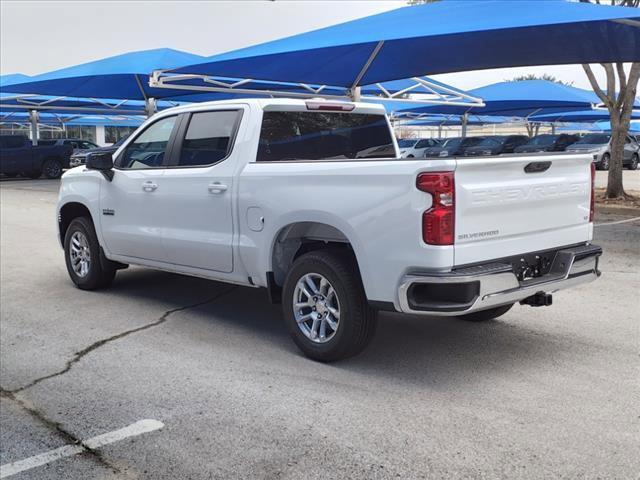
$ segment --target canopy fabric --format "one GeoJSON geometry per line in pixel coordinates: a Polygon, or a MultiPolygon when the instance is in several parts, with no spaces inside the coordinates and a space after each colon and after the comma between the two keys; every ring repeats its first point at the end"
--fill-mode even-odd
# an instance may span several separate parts
{"type": "Polygon", "coordinates": [[[410,113],[453,114],[460,115],[468,112],[481,115],[490,115],[527,117],[531,115],[591,109],[593,105],[601,102],[595,93],[574,87],[545,80],[525,80],[523,81],[511,81],[501,82],[471,90],[469,94],[483,99],[485,106],[474,108],[446,105],[423,106],[417,109],[404,110],[403,113],[410,113]]]}
{"type": "MultiPolygon", "coordinates": [[[[547,114],[539,115],[533,115],[528,119],[532,122],[570,122],[575,123],[586,122],[609,121],[610,115],[606,109],[592,109],[594,110],[547,114]]],[[[640,110],[633,110],[631,116],[632,119],[640,119],[640,110]]]]}
{"type": "Polygon", "coordinates": [[[560,0],[545,0],[543,8],[538,0],[445,0],[438,2],[406,7],[212,57],[171,70],[178,73],[201,74],[241,78],[322,84],[347,87],[441,73],[517,66],[607,62],[640,60],[640,11],[634,8],[606,6],[560,0]]]}
{"type": "Polygon", "coordinates": [[[158,49],[132,52],[54,71],[24,79],[14,78],[3,79],[0,85],[0,91],[5,92],[80,97],[93,98],[91,97],[119,99],[144,100],[149,97],[160,98],[185,95],[182,91],[175,91],[167,89],[156,89],[148,86],[148,76],[151,71],[158,69],[168,69],[200,61],[205,57],[167,48],[158,49]]]}
{"type": "MultiPolygon", "coordinates": [[[[104,116],[82,115],[71,115],[65,114],[61,115],[49,113],[39,113],[38,118],[38,124],[55,125],[80,126],[121,126],[136,127],[142,124],[147,118],[142,116],[104,116]]],[[[0,124],[29,124],[30,120],[27,112],[0,110],[0,124]]]]}

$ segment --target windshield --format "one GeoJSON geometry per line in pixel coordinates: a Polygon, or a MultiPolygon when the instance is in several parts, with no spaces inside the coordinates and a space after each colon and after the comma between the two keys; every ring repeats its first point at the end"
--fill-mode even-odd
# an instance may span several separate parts
{"type": "Polygon", "coordinates": [[[446,149],[457,148],[460,144],[462,140],[461,138],[450,138],[444,141],[442,147],[446,149]]]}
{"type": "Polygon", "coordinates": [[[528,142],[526,143],[529,145],[549,145],[553,144],[557,137],[556,135],[540,135],[536,137],[535,137],[528,142]]]}
{"type": "Polygon", "coordinates": [[[371,158],[395,158],[395,152],[389,127],[385,116],[380,114],[361,114],[329,112],[283,111],[268,111],[264,113],[257,157],[257,161],[318,160],[337,160],[371,158]]]}
{"type": "Polygon", "coordinates": [[[606,144],[610,141],[611,135],[605,134],[587,134],[574,144],[606,144]]]}
{"type": "Polygon", "coordinates": [[[501,146],[505,142],[507,137],[499,136],[495,137],[488,137],[478,143],[478,146],[487,146],[485,147],[501,146]]]}
{"type": "Polygon", "coordinates": [[[417,139],[400,139],[402,140],[398,140],[398,146],[401,148],[408,148],[412,147],[417,143],[417,139]]]}

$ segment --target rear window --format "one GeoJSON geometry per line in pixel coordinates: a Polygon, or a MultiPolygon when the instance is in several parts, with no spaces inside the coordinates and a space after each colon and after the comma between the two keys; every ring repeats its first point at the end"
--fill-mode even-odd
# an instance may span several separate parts
{"type": "Polygon", "coordinates": [[[258,152],[256,161],[321,160],[334,160],[392,158],[396,156],[390,129],[384,115],[343,113],[339,112],[264,112],[258,152]]]}

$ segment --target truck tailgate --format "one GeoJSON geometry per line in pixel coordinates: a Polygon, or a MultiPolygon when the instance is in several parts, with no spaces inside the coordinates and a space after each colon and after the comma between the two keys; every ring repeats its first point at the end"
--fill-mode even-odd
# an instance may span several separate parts
{"type": "Polygon", "coordinates": [[[465,265],[519,254],[586,242],[592,238],[592,225],[589,220],[591,195],[591,156],[566,154],[518,155],[471,159],[458,159],[455,174],[456,201],[455,244],[454,260],[456,265],[465,265]]]}

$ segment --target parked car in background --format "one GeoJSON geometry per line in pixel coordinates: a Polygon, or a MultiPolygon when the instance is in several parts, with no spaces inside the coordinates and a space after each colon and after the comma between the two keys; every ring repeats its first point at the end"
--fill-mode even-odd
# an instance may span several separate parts
{"type": "Polygon", "coordinates": [[[91,141],[79,139],[52,139],[50,140],[39,140],[38,145],[45,145],[49,146],[54,145],[68,145],[72,146],[74,153],[78,151],[93,149],[99,148],[99,146],[91,141]]]}
{"type": "Polygon", "coordinates": [[[91,149],[74,152],[70,159],[70,167],[75,167],[86,164],[86,157],[95,153],[114,153],[122,143],[126,140],[127,136],[124,136],[112,145],[103,147],[96,147],[91,149]]]}
{"type": "Polygon", "coordinates": [[[28,137],[20,135],[1,135],[0,140],[0,172],[6,176],[13,177],[20,175],[35,179],[43,175],[49,179],[59,178],[62,174],[64,168],[69,168],[69,160],[72,150],[72,145],[43,145],[33,146],[28,137]]]}
{"type": "Polygon", "coordinates": [[[436,139],[428,138],[430,139],[403,139],[397,140],[401,158],[420,158],[424,157],[425,151],[427,148],[437,146],[440,142],[436,139]]]}
{"type": "Polygon", "coordinates": [[[484,137],[453,137],[444,140],[441,144],[426,149],[424,155],[426,157],[440,157],[463,156],[466,149],[477,145],[486,138],[484,137]]]}
{"type": "Polygon", "coordinates": [[[580,137],[574,134],[542,134],[532,138],[525,144],[518,147],[513,151],[517,153],[555,152],[565,151],[568,146],[578,141],[580,137]]]}
{"type": "Polygon", "coordinates": [[[487,137],[475,146],[469,147],[464,151],[464,156],[483,156],[496,155],[508,153],[513,153],[515,148],[528,142],[530,138],[524,135],[510,135],[508,136],[491,136],[487,137]]]}
{"type": "MultiPolygon", "coordinates": [[[[589,153],[593,155],[593,161],[598,169],[605,170],[609,169],[611,154],[611,134],[607,133],[593,133],[586,135],[565,150],[568,152],[575,153],[589,153]]],[[[640,146],[636,140],[632,136],[627,136],[624,147],[623,162],[623,166],[635,171],[638,167],[640,152],[640,146]]]]}

